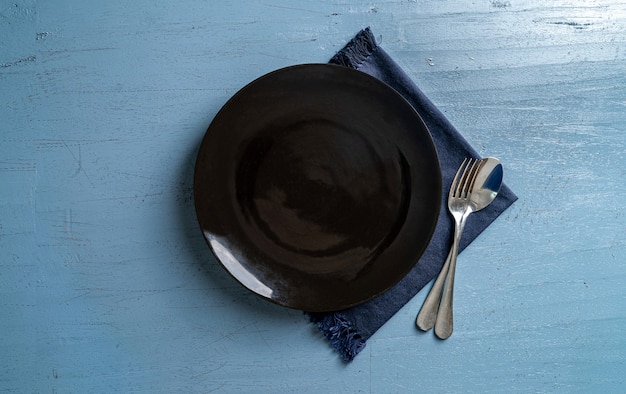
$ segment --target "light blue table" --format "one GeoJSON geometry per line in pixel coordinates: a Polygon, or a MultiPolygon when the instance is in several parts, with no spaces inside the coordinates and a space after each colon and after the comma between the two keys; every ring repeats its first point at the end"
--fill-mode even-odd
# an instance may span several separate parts
{"type": "Polygon", "coordinates": [[[602,0],[356,1],[200,1],[64,1],[0,0],[0,379],[1,393],[174,392],[206,392],[383,393],[626,392],[626,2],[602,0]],[[423,290],[368,341],[367,348],[350,364],[344,365],[302,313],[272,305],[247,292],[213,261],[196,224],[191,197],[193,165],[199,142],[215,113],[234,92],[256,77],[286,65],[326,61],[359,30],[370,25],[379,42],[481,153],[502,158],[506,181],[521,198],[459,257],[455,298],[456,331],[447,342],[416,331],[413,320],[426,295],[423,290]]]}

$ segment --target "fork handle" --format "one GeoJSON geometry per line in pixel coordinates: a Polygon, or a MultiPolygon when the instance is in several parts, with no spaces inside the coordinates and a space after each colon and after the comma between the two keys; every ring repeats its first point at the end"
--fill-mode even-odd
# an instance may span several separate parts
{"type": "Polygon", "coordinates": [[[428,331],[434,327],[438,312],[443,288],[449,269],[452,251],[451,249],[438,276],[429,292],[427,297],[422,306],[416,320],[416,324],[418,328],[424,331],[428,331]]]}
{"type": "Polygon", "coordinates": [[[453,329],[453,294],[455,273],[459,244],[466,220],[470,212],[467,213],[458,218],[455,218],[455,232],[454,239],[450,255],[450,264],[447,276],[444,285],[442,298],[436,319],[435,328],[435,335],[441,339],[446,339],[451,336],[453,329]]]}

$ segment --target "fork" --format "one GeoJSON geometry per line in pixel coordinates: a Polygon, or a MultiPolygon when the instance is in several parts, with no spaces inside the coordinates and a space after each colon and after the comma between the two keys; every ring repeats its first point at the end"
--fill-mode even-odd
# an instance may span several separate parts
{"type": "Polygon", "coordinates": [[[470,158],[466,158],[459,168],[452,183],[448,198],[448,208],[455,221],[455,228],[453,244],[440,273],[429,293],[416,319],[416,323],[419,328],[425,331],[435,327],[435,334],[442,339],[446,339],[452,334],[453,324],[452,304],[453,296],[454,279],[459,243],[467,218],[472,212],[470,204],[470,191],[479,169],[480,160],[470,158]]]}

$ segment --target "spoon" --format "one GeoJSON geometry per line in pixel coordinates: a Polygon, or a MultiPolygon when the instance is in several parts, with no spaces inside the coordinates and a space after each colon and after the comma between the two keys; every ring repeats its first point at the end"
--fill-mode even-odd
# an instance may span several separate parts
{"type": "MultiPolygon", "coordinates": [[[[424,331],[428,331],[436,325],[435,332],[438,337],[445,339],[451,335],[453,326],[452,311],[453,286],[456,263],[456,254],[453,250],[458,250],[458,242],[460,238],[460,231],[458,237],[455,236],[455,244],[451,249],[442,269],[420,311],[416,321],[417,326],[424,331]],[[440,301],[445,284],[444,299],[440,307],[440,301]]],[[[469,214],[485,208],[496,198],[502,184],[503,170],[500,161],[495,158],[484,158],[479,163],[477,173],[469,191],[469,198],[467,210],[462,225],[464,226],[465,220],[469,214]]]]}

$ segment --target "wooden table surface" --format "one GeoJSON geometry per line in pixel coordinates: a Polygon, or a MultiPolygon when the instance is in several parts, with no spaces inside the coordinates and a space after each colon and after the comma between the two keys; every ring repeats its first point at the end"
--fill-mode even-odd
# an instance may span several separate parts
{"type": "Polygon", "coordinates": [[[499,0],[387,1],[330,0],[150,1],[0,0],[0,387],[2,393],[240,392],[383,393],[626,392],[626,2],[604,0],[499,0]],[[521,198],[459,257],[455,297],[455,333],[447,342],[417,331],[413,321],[426,295],[423,290],[379,330],[351,364],[344,364],[302,313],[270,304],[243,289],[213,259],[197,227],[192,199],[192,172],[198,145],[211,119],[230,96],[254,78],[273,70],[298,63],[325,62],[365,26],[370,26],[378,41],[482,155],[499,156],[505,167],[505,181],[521,198]]]}

